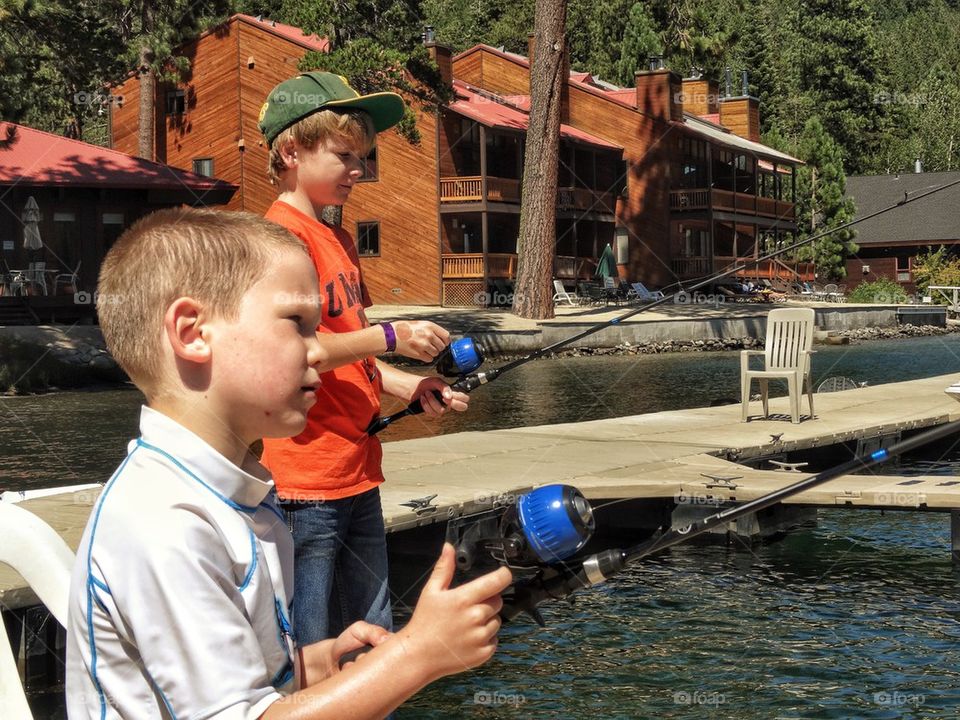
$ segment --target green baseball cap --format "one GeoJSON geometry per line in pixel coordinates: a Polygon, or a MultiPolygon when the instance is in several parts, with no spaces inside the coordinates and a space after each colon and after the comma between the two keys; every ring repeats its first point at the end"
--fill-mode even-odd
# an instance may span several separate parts
{"type": "Polygon", "coordinates": [[[258,125],[270,146],[281,132],[307,116],[324,109],[355,109],[365,111],[372,119],[374,127],[378,133],[397,124],[404,115],[404,102],[400,95],[390,92],[381,92],[362,96],[350,86],[345,77],[327,72],[314,71],[304,73],[278,84],[269,94],[260,111],[258,125]]]}

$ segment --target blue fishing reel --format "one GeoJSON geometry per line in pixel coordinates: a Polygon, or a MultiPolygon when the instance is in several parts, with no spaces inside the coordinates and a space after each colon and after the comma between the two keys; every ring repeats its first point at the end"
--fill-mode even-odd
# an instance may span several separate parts
{"type": "Polygon", "coordinates": [[[441,353],[436,362],[436,370],[438,374],[451,378],[464,376],[477,370],[482,364],[484,360],[484,354],[482,346],[471,338],[464,337],[449,344],[441,353]]]}
{"type": "Polygon", "coordinates": [[[500,565],[507,565],[516,571],[535,570],[558,563],[572,556],[586,544],[595,530],[595,521],[592,507],[579,490],[569,485],[554,484],[538,488],[517,498],[515,502],[494,509],[452,520],[448,523],[447,538],[455,547],[458,570],[468,578],[490,571],[500,565]]]}

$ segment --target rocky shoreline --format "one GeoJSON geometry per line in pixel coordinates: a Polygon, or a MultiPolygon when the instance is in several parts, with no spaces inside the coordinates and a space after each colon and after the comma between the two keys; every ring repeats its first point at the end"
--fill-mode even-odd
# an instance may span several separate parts
{"type": "MultiPolygon", "coordinates": [[[[569,348],[558,351],[554,355],[560,357],[571,357],[676,353],[723,351],[747,349],[763,349],[764,338],[744,337],[733,338],[694,340],[674,340],[646,343],[633,345],[628,343],[608,348],[569,348]]],[[[951,324],[946,327],[905,325],[892,328],[861,328],[853,330],[831,332],[827,344],[857,344],[877,340],[947,335],[960,332],[960,324],[951,324]]],[[[511,360],[524,356],[518,355],[496,355],[497,360],[511,360]]]]}
{"type": "MultiPolygon", "coordinates": [[[[7,328],[10,332],[0,335],[0,394],[24,394],[126,382],[127,378],[109,354],[98,331],[69,335],[56,328],[33,328],[31,332],[13,332],[15,328],[7,328]]],[[[660,341],[633,345],[628,343],[608,348],[571,348],[558,351],[554,356],[571,357],[728,351],[763,348],[763,338],[744,337],[716,339],[660,341]]],[[[824,342],[857,344],[877,340],[945,335],[960,332],[960,324],[951,323],[946,327],[905,325],[892,328],[862,328],[846,331],[832,332],[824,342]]],[[[388,361],[393,365],[423,367],[419,363],[397,356],[388,356],[388,361]]],[[[509,361],[521,355],[496,355],[496,361],[509,361]]]]}

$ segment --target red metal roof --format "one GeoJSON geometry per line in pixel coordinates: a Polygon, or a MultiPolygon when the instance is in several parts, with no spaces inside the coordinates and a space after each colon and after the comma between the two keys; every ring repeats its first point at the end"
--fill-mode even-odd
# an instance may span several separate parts
{"type": "Polygon", "coordinates": [[[0,185],[97,187],[104,188],[179,190],[195,196],[199,202],[206,193],[228,191],[227,200],[238,187],[218,179],[199,175],[159,163],[149,161],[109,149],[8,122],[0,122],[0,185]],[[11,140],[10,129],[16,130],[11,140]]]}
{"type": "Polygon", "coordinates": [[[230,20],[239,19],[249,24],[284,38],[300,45],[308,49],[320,52],[327,52],[329,48],[329,42],[327,38],[311,34],[307,35],[298,27],[287,25],[267,19],[261,19],[248,15],[239,13],[231,16],[230,20]]]}
{"type": "MultiPolygon", "coordinates": [[[[448,105],[449,109],[490,127],[498,127],[526,131],[528,124],[528,115],[520,110],[505,103],[507,98],[496,98],[486,94],[478,93],[461,81],[454,80],[454,86],[457,97],[456,101],[448,105]]],[[[622,150],[621,146],[614,144],[569,125],[561,124],[561,136],[601,148],[615,150],[622,150]]]]}

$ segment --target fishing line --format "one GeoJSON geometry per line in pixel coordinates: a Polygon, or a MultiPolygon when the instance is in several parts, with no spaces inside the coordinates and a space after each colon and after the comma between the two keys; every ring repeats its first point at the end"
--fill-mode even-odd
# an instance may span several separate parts
{"type": "MultiPolygon", "coordinates": [[[[599,323],[545,347],[537,349],[498,368],[484,372],[473,372],[482,361],[482,352],[478,363],[474,357],[473,362],[465,365],[462,376],[450,386],[455,391],[469,393],[482,385],[489,383],[510,370],[545,356],[610,326],[615,326],[637,315],[673,301],[673,296],[666,296],[647,303],[614,318],[599,323]]],[[[728,269],[695,282],[688,286],[678,283],[679,289],[675,294],[689,294],[729,276],[807,245],[817,240],[922,199],[960,184],[960,179],[910,197],[906,192],[900,201],[822,232],[741,264],[735,264],[728,269]]],[[[419,400],[415,400],[404,409],[389,416],[373,418],[366,432],[370,435],[376,434],[400,418],[423,413],[423,408],[419,400]]],[[[441,356],[440,362],[447,362],[447,358],[441,356]]],[[[455,343],[451,343],[451,351],[455,351],[455,343]]],[[[440,399],[439,393],[433,392],[440,399]]]]}

